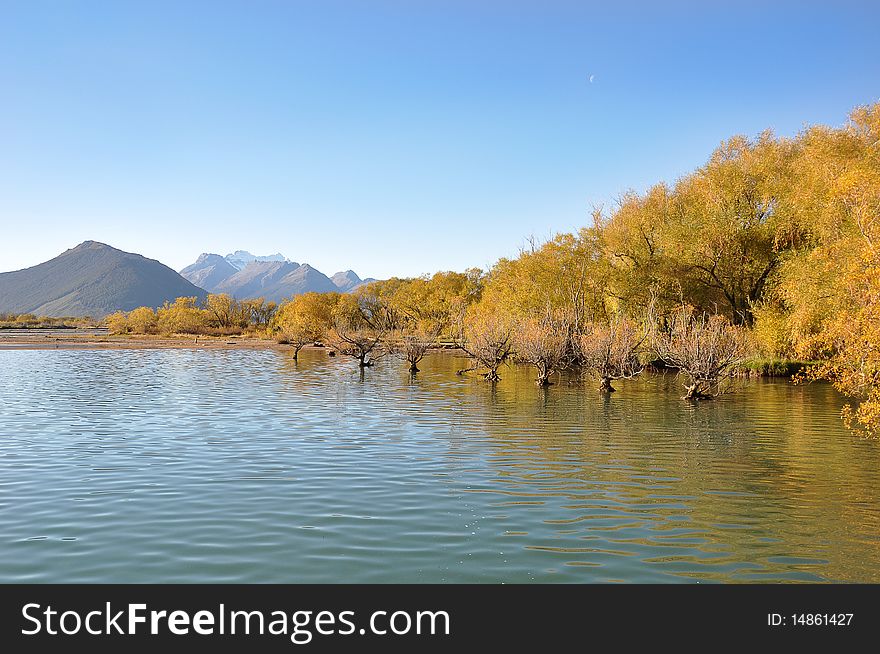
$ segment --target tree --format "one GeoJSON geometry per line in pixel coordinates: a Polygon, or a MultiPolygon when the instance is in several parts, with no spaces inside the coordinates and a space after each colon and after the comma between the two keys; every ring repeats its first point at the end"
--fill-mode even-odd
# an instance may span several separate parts
{"type": "Polygon", "coordinates": [[[249,306],[244,304],[227,294],[209,294],[206,300],[205,308],[215,325],[223,330],[247,328],[251,318],[249,306]]]}
{"type": "Polygon", "coordinates": [[[616,302],[617,312],[633,313],[653,301],[659,301],[670,307],[681,295],[681,284],[668,251],[667,240],[674,219],[673,202],[674,194],[666,184],[657,184],[643,196],[630,191],[619,199],[617,208],[609,217],[596,210],[594,219],[599,227],[602,257],[607,263],[609,270],[606,291],[616,302]]]}
{"type": "Polygon", "coordinates": [[[482,368],[487,369],[483,374],[484,379],[493,383],[499,381],[498,368],[510,358],[513,346],[514,323],[500,314],[477,310],[471,312],[460,321],[458,345],[473,360],[473,367],[460,370],[459,374],[482,368]]]}
{"type": "Polygon", "coordinates": [[[517,359],[532,365],[536,368],[538,375],[536,382],[537,386],[545,387],[550,385],[550,376],[564,367],[569,353],[569,337],[572,321],[563,315],[555,316],[549,310],[542,318],[530,318],[519,321],[514,330],[513,341],[517,359]]]}
{"type": "Polygon", "coordinates": [[[810,264],[794,269],[782,289],[784,298],[800,328],[796,333],[799,352],[805,356],[821,356],[824,360],[809,372],[810,377],[830,380],[837,389],[856,401],[843,409],[843,416],[850,429],[868,436],[880,437],[880,103],[852,111],[849,123],[841,131],[815,127],[808,132],[799,171],[803,182],[797,187],[799,208],[810,221],[815,245],[804,257],[810,264]]]}
{"type": "Polygon", "coordinates": [[[297,360],[299,351],[305,346],[321,340],[333,325],[332,315],[334,298],[314,292],[310,292],[293,297],[290,301],[281,304],[272,320],[273,329],[279,333],[281,337],[294,348],[293,358],[297,360]]]}
{"type": "Polygon", "coordinates": [[[683,399],[696,400],[710,399],[724,391],[722,381],[743,358],[748,350],[747,332],[740,327],[732,325],[722,316],[695,312],[692,307],[682,306],[667,318],[665,328],[653,322],[652,343],[657,356],[668,366],[676,369],[686,377],[686,393],[683,399]]]}
{"type": "Polygon", "coordinates": [[[612,382],[619,379],[630,379],[639,375],[645,369],[640,357],[640,351],[646,339],[646,331],[638,327],[635,323],[620,316],[616,316],[607,324],[591,322],[586,325],[583,331],[576,335],[578,354],[584,370],[600,378],[600,391],[608,393],[615,392],[612,382]]]}
{"type": "Polygon", "coordinates": [[[125,312],[118,311],[108,315],[105,319],[105,324],[107,327],[110,334],[117,335],[126,334],[129,332],[129,328],[125,312]]]}
{"type": "Polygon", "coordinates": [[[534,243],[515,259],[501,259],[492,267],[483,290],[480,303],[485,312],[501,312],[515,320],[542,315],[548,310],[568,316],[575,331],[587,315],[603,315],[606,309],[606,292],[608,267],[602,256],[599,234],[596,228],[584,228],[576,234],[561,234],[541,245],[534,243]]]}
{"type": "Polygon", "coordinates": [[[329,335],[330,342],[339,353],[356,359],[361,369],[372,366],[376,360],[389,353],[383,346],[386,330],[384,321],[386,316],[373,314],[362,305],[359,297],[351,295],[341,296],[333,312],[333,325],[329,335]]]}
{"type": "Polygon", "coordinates": [[[207,313],[198,307],[198,297],[177,297],[174,303],[165,302],[163,306],[158,311],[157,325],[160,332],[164,334],[184,333],[195,334],[205,333],[207,325],[207,313]]]}
{"type": "Polygon", "coordinates": [[[158,328],[158,321],[156,313],[151,307],[139,307],[128,313],[127,318],[128,327],[132,333],[141,334],[151,334],[156,332],[158,328]]]}
{"type": "Polygon", "coordinates": [[[435,325],[433,329],[427,330],[420,328],[396,331],[389,339],[389,349],[391,353],[407,362],[409,366],[409,371],[414,374],[419,372],[418,365],[430,349],[435,345],[441,329],[439,325],[435,325]]]}
{"type": "Polygon", "coordinates": [[[686,299],[703,310],[709,310],[715,304],[726,306],[730,319],[736,324],[753,325],[752,307],[763,299],[768,282],[782,261],[781,252],[791,245],[796,235],[783,194],[790,185],[790,162],[796,147],[791,141],[776,138],[766,131],[755,142],[738,136],[722,144],[704,167],[680,181],[674,189],[672,220],[664,238],[667,256],[671,256],[676,270],[686,291],[686,299]]]}
{"type": "Polygon", "coordinates": [[[272,301],[267,302],[263,297],[241,300],[241,309],[247,317],[247,324],[251,325],[257,329],[267,329],[277,308],[277,303],[272,301]]]}
{"type": "Polygon", "coordinates": [[[855,405],[847,404],[841,412],[849,428],[864,435],[874,437],[880,436],[880,257],[876,257],[873,265],[866,269],[865,274],[860,280],[849,280],[849,291],[856,303],[851,313],[841,314],[826,324],[818,339],[831,351],[830,356],[808,372],[808,377],[815,379],[825,379],[831,381],[840,392],[856,401],[855,405]]]}
{"type": "Polygon", "coordinates": [[[419,329],[429,332],[439,329],[440,335],[446,334],[449,338],[454,338],[452,331],[460,314],[481,297],[483,282],[483,273],[478,269],[471,269],[463,273],[449,272],[438,272],[433,275],[409,279],[392,278],[384,281],[372,282],[361,290],[361,297],[372,295],[384,304],[394,329],[419,329]]]}

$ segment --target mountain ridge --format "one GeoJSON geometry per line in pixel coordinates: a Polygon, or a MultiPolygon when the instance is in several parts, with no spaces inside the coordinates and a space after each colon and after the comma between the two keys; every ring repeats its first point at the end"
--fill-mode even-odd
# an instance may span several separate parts
{"type": "Polygon", "coordinates": [[[353,270],[337,272],[331,278],[307,263],[300,264],[279,253],[273,255],[257,256],[243,250],[238,250],[224,257],[213,253],[202,253],[194,263],[182,269],[179,273],[191,282],[204,288],[210,293],[226,293],[238,299],[260,297],[277,302],[308,292],[351,292],[360,286],[375,280],[371,278],[362,280],[353,270]],[[244,261],[244,265],[239,269],[236,264],[244,261]]]}
{"type": "Polygon", "coordinates": [[[15,271],[0,273],[0,312],[60,316],[88,316],[99,318],[118,310],[128,311],[141,306],[157,307],[180,296],[194,296],[204,301],[207,292],[160,262],[135,253],[126,252],[97,241],[87,240],[51,259],[35,266],[15,271]]]}

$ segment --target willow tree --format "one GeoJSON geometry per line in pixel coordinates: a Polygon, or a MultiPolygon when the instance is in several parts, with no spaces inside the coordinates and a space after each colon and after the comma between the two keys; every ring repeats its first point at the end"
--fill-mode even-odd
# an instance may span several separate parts
{"type": "Polygon", "coordinates": [[[513,336],[515,355],[517,359],[535,367],[537,374],[536,385],[543,387],[550,385],[550,377],[566,365],[569,353],[569,344],[571,321],[563,315],[554,316],[552,312],[547,311],[542,317],[524,319],[517,322],[513,336]]]}
{"type": "Polygon", "coordinates": [[[121,335],[129,333],[130,329],[128,323],[126,313],[122,311],[117,311],[105,317],[104,323],[111,335],[121,335]]]}
{"type": "Polygon", "coordinates": [[[688,306],[683,306],[666,318],[662,327],[655,324],[651,335],[653,347],[657,355],[666,365],[679,371],[685,378],[686,395],[682,399],[695,400],[711,399],[725,390],[724,383],[732,371],[744,358],[749,350],[748,333],[741,327],[732,325],[725,317],[698,312],[688,306]]]}
{"type": "Polygon", "coordinates": [[[801,182],[797,188],[798,209],[809,223],[814,246],[795,260],[786,270],[780,289],[800,355],[823,359],[809,376],[828,380],[856,402],[844,408],[844,417],[849,427],[866,435],[880,436],[880,103],[854,110],[847,125],[841,129],[812,128],[805,133],[803,151],[798,163],[801,182]]]}
{"type": "Polygon", "coordinates": [[[209,321],[209,314],[199,306],[197,297],[177,297],[173,303],[166,301],[157,312],[157,327],[160,333],[165,334],[183,333],[194,334],[202,334],[207,330],[209,321]]]}
{"type": "Polygon", "coordinates": [[[407,279],[393,278],[368,284],[360,292],[363,297],[371,296],[380,302],[388,313],[392,329],[419,330],[429,333],[439,329],[439,334],[454,337],[453,329],[459,316],[471,305],[480,299],[483,274],[479,269],[470,269],[463,273],[451,272],[438,272],[433,275],[407,279]]]}
{"type": "Polygon", "coordinates": [[[797,244],[798,232],[790,216],[790,208],[784,197],[792,182],[790,164],[798,144],[766,132],[753,142],[741,136],[732,138],[715,151],[706,165],[677,183],[671,200],[673,217],[664,236],[665,253],[682,285],[686,301],[704,310],[722,308],[734,324],[753,325],[752,307],[763,299],[769,281],[782,262],[784,252],[797,244]]]}
{"type": "Polygon", "coordinates": [[[240,306],[242,311],[247,318],[247,323],[257,329],[265,329],[269,327],[278,305],[273,301],[267,301],[263,296],[258,298],[248,299],[240,301],[240,306]]]}
{"type": "Polygon", "coordinates": [[[439,325],[426,329],[421,327],[399,330],[391,334],[388,339],[388,349],[395,356],[402,359],[409,364],[409,371],[414,374],[420,372],[418,365],[426,355],[431,348],[435,346],[441,329],[439,325]]]}
{"type": "Polygon", "coordinates": [[[606,324],[592,322],[585,325],[575,338],[578,356],[585,371],[597,377],[600,381],[599,391],[607,393],[616,392],[611,382],[621,379],[630,379],[639,375],[645,369],[640,354],[647,335],[646,331],[635,323],[617,315],[606,324]]]}
{"type": "Polygon", "coordinates": [[[596,227],[583,228],[576,234],[560,234],[544,244],[533,243],[515,259],[500,259],[490,271],[482,294],[481,305],[502,312],[515,320],[527,319],[542,315],[548,310],[569,316],[575,331],[587,315],[604,315],[605,307],[608,267],[602,256],[599,233],[596,227]]]}
{"type": "Polygon", "coordinates": [[[133,333],[138,334],[152,334],[156,332],[158,328],[158,321],[156,313],[152,308],[143,306],[135,309],[128,313],[126,317],[129,330],[133,333]]]}
{"type": "Polygon", "coordinates": [[[681,283],[668,252],[667,242],[674,219],[673,193],[666,184],[657,184],[644,195],[629,191],[621,197],[615,210],[606,216],[597,211],[594,216],[599,227],[602,256],[609,268],[606,291],[616,302],[618,311],[635,313],[652,301],[660,300],[664,306],[671,306],[681,295],[681,283]]]}
{"type": "Polygon", "coordinates": [[[205,302],[205,308],[215,326],[224,329],[242,329],[247,327],[250,319],[249,308],[228,294],[209,294],[205,302]]]}
{"type": "Polygon", "coordinates": [[[281,304],[272,319],[272,328],[278,334],[279,339],[293,346],[293,359],[297,360],[299,351],[304,347],[321,340],[326,335],[333,325],[333,309],[336,298],[335,294],[322,294],[310,292],[293,297],[290,301],[281,304]]]}
{"type": "Polygon", "coordinates": [[[375,361],[389,353],[389,349],[384,346],[388,332],[387,324],[388,314],[381,310],[373,295],[366,302],[363,297],[355,295],[342,295],[333,310],[331,329],[328,335],[329,343],[341,354],[356,359],[361,369],[372,366],[375,361]]]}
{"type": "Polygon", "coordinates": [[[500,380],[498,369],[511,358],[514,342],[514,322],[503,314],[482,310],[474,310],[463,317],[459,324],[458,346],[471,358],[473,365],[469,368],[459,370],[458,375],[472,371],[483,370],[482,375],[487,381],[496,382],[500,380]]]}

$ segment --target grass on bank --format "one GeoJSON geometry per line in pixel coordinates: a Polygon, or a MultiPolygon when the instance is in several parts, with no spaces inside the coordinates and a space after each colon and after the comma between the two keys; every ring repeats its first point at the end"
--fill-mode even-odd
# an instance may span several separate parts
{"type": "Polygon", "coordinates": [[[779,377],[790,378],[802,373],[807,369],[817,364],[817,362],[768,358],[753,358],[744,362],[739,366],[740,372],[743,376],[768,377],[779,377]]]}
{"type": "Polygon", "coordinates": [[[38,316],[34,314],[0,314],[0,329],[69,329],[98,327],[100,323],[88,317],[58,317],[38,316]]]}

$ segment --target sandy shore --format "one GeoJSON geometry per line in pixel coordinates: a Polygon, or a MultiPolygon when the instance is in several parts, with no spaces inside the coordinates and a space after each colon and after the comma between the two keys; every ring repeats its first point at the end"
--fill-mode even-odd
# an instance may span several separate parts
{"type": "Polygon", "coordinates": [[[278,344],[274,340],[253,338],[241,336],[215,337],[211,336],[186,336],[174,337],[143,335],[122,336],[109,334],[105,329],[23,329],[21,330],[0,330],[0,350],[65,349],[236,349],[244,348],[253,349],[289,349],[289,346],[278,344]]]}

